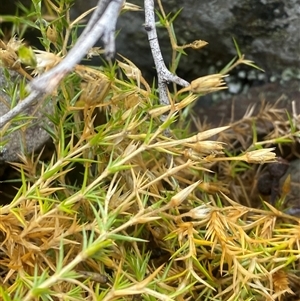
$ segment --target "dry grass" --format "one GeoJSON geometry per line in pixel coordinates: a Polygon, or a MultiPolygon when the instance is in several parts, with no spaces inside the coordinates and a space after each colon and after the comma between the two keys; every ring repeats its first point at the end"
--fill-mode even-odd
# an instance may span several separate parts
{"type": "MultiPolygon", "coordinates": [[[[20,171],[22,185],[11,204],[1,207],[1,279],[3,290],[12,296],[17,296],[23,300],[33,300],[48,294],[55,300],[80,300],[84,297],[90,300],[125,300],[133,294],[143,295],[146,300],[200,300],[204,298],[219,300],[255,299],[260,300],[281,300],[285,293],[292,293],[293,285],[299,275],[297,271],[299,263],[299,221],[296,217],[288,216],[268,204],[264,210],[243,206],[241,200],[245,199],[254,182],[242,180],[251,170],[251,164],[241,173],[236,163],[263,163],[276,159],[270,148],[249,151],[237,156],[225,156],[223,150],[230,147],[233,135],[240,142],[249,137],[249,116],[239,123],[232,125],[204,131],[186,138],[164,136],[164,129],[177,125],[175,120],[180,111],[171,111],[164,124],[148,113],[153,106],[153,95],[133,83],[111,82],[110,89],[98,105],[108,117],[104,123],[95,127],[93,115],[100,109],[87,103],[80,107],[74,107],[67,101],[73,95],[66,95],[65,111],[58,108],[53,120],[57,122],[53,133],[56,149],[49,162],[41,162],[38,158],[22,156],[22,163],[13,164],[20,171]],[[219,172],[215,174],[208,170],[217,168],[219,172]],[[211,138],[217,136],[220,142],[211,138]],[[126,93],[121,90],[128,86],[126,93]],[[234,130],[239,129],[239,137],[234,130]]],[[[261,111],[259,118],[265,118],[261,111]]]]}
{"type": "Polygon", "coordinates": [[[205,81],[205,91],[190,89],[176,93],[177,102],[165,107],[157,105],[156,91],[147,84],[138,68],[127,59],[103,70],[80,66],[63,81],[56,96],[59,101],[55,114],[50,117],[55,127],[49,130],[56,149],[49,160],[40,160],[39,156],[21,156],[21,162],[12,164],[19,171],[21,186],[11,203],[0,208],[0,300],[6,300],[179,300],[287,300],[295,294],[299,299],[300,263],[300,226],[298,218],[286,214],[267,203],[263,203],[254,192],[256,167],[275,160],[274,147],[287,140],[299,144],[299,116],[294,111],[289,120],[284,112],[265,104],[255,116],[251,107],[242,120],[218,128],[206,129],[195,119],[199,131],[193,135],[184,128],[178,129],[182,115],[201,93],[213,92],[222,85],[222,75],[214,75],[211,81],[205,81]],[[271,123],[273,131],[261,140],[257,141],[257,129],[265,122],[271,123]],[[163,123],[159,117],[163,114],[168,114],[163,123]],[[253,209],[253,199],[261,205],[253,209]],[[169,137],[165,136],[166,128],[171,132],[169,137]]]}

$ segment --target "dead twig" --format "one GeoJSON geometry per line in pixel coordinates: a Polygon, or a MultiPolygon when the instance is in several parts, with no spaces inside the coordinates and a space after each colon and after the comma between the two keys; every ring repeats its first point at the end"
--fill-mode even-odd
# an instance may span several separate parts
{"type": "Polygon", "coordinates": [[[42,100],[44,95],[52,93],[59,83],[65,76],[67,74],[72,71],[76,64],[77,65],[99,38],[104,42],[105,53],[107,58],[111,59],[115,51],[115,45],[114,36],[117,19],[124,0],[99,0],[97,7],[86,27],[75,45],[60,63],[49,71],[34,79],[29,85],[30,95],[20,102],[6,114],[1,117],[0,122],[0,129],[13,118],[22,112],[36,100],[42,100]]]}
{"type": "Polygon", "coordinates": [[[161,52],[158,40],[155,24],[154,1],[152,0],[144,0],[145,16],[145,28],[147,32],[150,46],[156,69],[158,78],[158,84],[160,104],[165,105],[169,105],[170,103],[168,96],[168,89],[167,85],[169,82],[173,82],[181,86],[185,87],[189,86],[189,82],[188,82],[174,74],[169,71],[165,65],[161,52]]]}

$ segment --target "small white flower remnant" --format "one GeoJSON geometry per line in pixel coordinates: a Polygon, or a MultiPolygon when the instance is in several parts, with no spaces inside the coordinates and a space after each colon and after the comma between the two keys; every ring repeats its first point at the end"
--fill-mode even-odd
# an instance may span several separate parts
{"type": "Polygon", "coordinates": [[[62,58],[52,53],[51,53],[44,51],[38,50],[34,50],[35,55],[36,57],[36,61],[37,63],[35,68],[33,72],[34,75],[40,74],[51,69],[52,68],[62,60],[62,58]]]}
{"type": "Polygon", "coordinates": [[[181,218],[184,217],[189,217],[193,219],[201,220],[208,219],[211,213],[211,208],[207,205],[209,204],[204,204],[202,205],[197,207],[190,210],[190,211],[180,215],[179,217],[181,218]]]}
{"type": "Polygon", "coordinates": [[[204,204],[202,205],[192,209],[187,213],[188,215],[189,216],[194,219],[203,219],[207,218],[211,211],[211,208],[206,205],[208,204],[204,204]]]}
{"type": "Polygon", "coordinates": [[[276,154],[273,152],[272,151],[276,148],[264,148],[266,149],[261,149],[248,152],[242,156],[241,155],[240,159],[245,161],[249,163],[257,163],[274,162],[276,159],[276,154]]]}

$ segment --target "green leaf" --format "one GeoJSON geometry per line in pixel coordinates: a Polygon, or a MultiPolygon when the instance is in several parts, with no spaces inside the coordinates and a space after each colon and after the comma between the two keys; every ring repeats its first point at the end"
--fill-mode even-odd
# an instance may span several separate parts
{"type": "Polygon", "coordinates": [[[294,121],[289,112],[286,110],[286,113],[289,121],[289,125],[291,129],[291,133],[295,133],[297,130],[297,126],[294,121]]]}
{"type": "Polygon", "coordinates": [[[147,242],[147,240],[142,239],[134,237],[128,236],[117,234],[110,234],[109,237],[113,240],[117,240],[133,242],[133,241],[138,242],[147,242]]]}
{"type": "Polygon", "coordinates": [[[225,74],[229,72],[228,71],[232,65],[233,65],[237,58],[236,56],[220,71],[221,74],[225,74]]]}
{"type": "Polygon", "coordinates": [[[242,58],[242,54],[237,43],[237,42],[234,37],[232,38],[237,52],[239,58],[242,58]]]}
{"type": "Polygon", "coordinates": [[[173,23],[177,17],[178,17],[181,12],[182,12],[183,8],[180,8],[169,21],[171,23],[173,23]]]}
{"type": "Polygon", "coordinates": [[[37,64],[36,56],[31,47],[26,47],[28,46],[21,45],[18,50],[18,56],[21,62],[26,65],[31,67],[35,67],[37,64]]]}
{"type": "Polygon", "coordinates": [[[132,169],[131,168],[134,166],[130,165],[117,165],[119,164],[114,165],[115,162],[112,164],[113,165],[108,167],[108,172],[111,173],[115,173],[120,171],[132,169]]]}
{"type": "Polygon", "coordinates": [[[206,269],[201,263],[201,262],[198,261],[197,258],[196,259],[193,255],[192,260],[193,258],[193,263],[206,277],[208,279],[213,283],[213,279],[209,273],[206,269]]]}
{"type": "Polygon", "coordinates": [[[3,299],[3,301],[12,301],[11,297],[10,296],[7,292],[7,290],[6,292],[2,286],[0,286],[0,297],[4,298],[3,299]]]}
{"type": "MultiPolygon", "coordinates": [[[[112,241],[109,239],[107,239],[103,241],[99,240],[97,240],[90,244],[87,248],[88,249],[83,250],[85,254],[85,256],[90,257],[92,257],[102,249],[113,246],[112,245],[112,241]]],[[[90,241],[94,238],[90,237],[90,241]]]]}
{"type": "Polygon", "coordinates": [[[264,72],[264,70],[256,65],[255,66],[254,62],[247,60],[243,60],[242,63],[249,66],[261,71],[264,72]]]}

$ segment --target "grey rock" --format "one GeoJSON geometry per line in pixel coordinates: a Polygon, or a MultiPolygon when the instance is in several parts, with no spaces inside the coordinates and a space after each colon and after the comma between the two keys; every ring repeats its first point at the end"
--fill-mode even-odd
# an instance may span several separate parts
{"type": "MultiPolygon", "coordinates": [[[[236,39],[242,51],[248,58],[253,60],[269,74],[279,74],[287,67],[300,68],[300,0],[285,1],[281,0],[236,0],[210,1],[190,0],[182,1],[166,0],[162,2],[167,13],[176,13],[180,8],[184,8],[173,24],[179,44],[189,43],[198,38],[207,41],[210,45],[198,51],[187,50],[188,57],[183,56],[180,65],[180,72],[185,76],[190,75],[192,78],[206,73],[208,66],[213,65],[221,61],[224,66],[236,53],[233,43],[232,36],[236,39]]],[[[118,26],[121,30],[117,38],[117,51],[130,59],[143,70],[148,70],[154,66],[151,58],[146,33],[143,27],[144,19],[144,12],[129,12],[120,16],[118,26]]],[[[170,58],[170,45],[166,30],[158,29],[162,51],[168,65],[170,58]]],[[[97,0],[81,1],[75,2],[74,13],[82,13],[88,7],[96,4],[97,0]]],[[[136,0],[131,2],[143,7],[143,1],[136,0]]]]}
{"type": "MultiPolygon", "coordinates": [[[[1,174],[1,166],[6,162],[15,162],[20,160],[19,155],[22,154],[29,154],[42,147],[49,138],[49,134],[45,129],[45,127],[52,127],[52,124],[45,114],[53,114],[54,106],[51,101],[46,102],[42,101],[43,102],[36,102],[22,113],[24,119],[13,123],[7,127],[5,125],[0,131],[0,176],[1,174]],[[12,131],[12,129],[17,126],[21,126],[18,130],[12,131]],[[29,121],[28,117],[32,118],[29,121]]],[[[4,69],[0,67],[0,118],[10,110],[12,99],[5,92],[6,89],[22,80],[16,72],[9,71],[9,76],[5,76],[4,69]]]]}
{"type": "MultiPolygon", "coordinates": [[[[179,9],[183,9],[175,21],[174,26],[179,44],[190,43],[194,40],[199,39],[207,41],[210,45],[198,51],[187,49],[188,57],[182,56],[178,73],[189,80],[207,73],[211,65],[225,66],[236,53],[231,37],[235,37],[242,51],[250,59],[254,60],[261,68],[265,69],[270,78],[274,73],[280,76],[283,70],[288,67],[295,69],[300,68],[300,0],[291,0],[287,1],[279,0],[224,0],[220,1],[214,0],[209,1],[195,0],[176,1],[172,0],[164,0],[163,4],[166,12],[175,14],[179,9]]],[[[132,60],[140,69],[154,75],[153,64],[144,26],[144,12],[128,12],[120,16],[118,23],[119,32],[116,40],[118,52],[132,60]]],[[[97,4],[98,0],[76,0],[71,12],[72,19],[76,17],[97,4]]],[[[167,66],[170,60],[170,44],[166,29],[158,28],[158,33],[162,50],[167,66]]],[[[1,11],[7,9],[12,14],[13,4],[18,1],[2,0],[3,4],[1,11]]],[[[144,7],[144,0],[130,0],[129,2],[144,7]]],[[[20,1],[27,5],[32,1],[26,0],[20,1]]]]}

